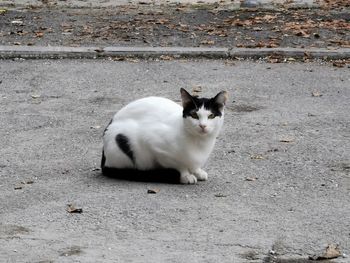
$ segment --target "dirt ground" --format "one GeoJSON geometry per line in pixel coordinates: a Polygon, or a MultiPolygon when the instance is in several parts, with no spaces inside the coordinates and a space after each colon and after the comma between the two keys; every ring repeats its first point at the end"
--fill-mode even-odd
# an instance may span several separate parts
{"type": "Polygon", "coordinates": [[[246,47],[250,48],[263,47],[314,47],[331,48],[350,47],[350,16],[349,5],[344,1],[337,4],[315,9],[296,9],[280,8],[272,10],[253,9],[231,10],[211,5],[182,5],[153,7],[146,5],[133,5],[108,8],[89,8],[41,7],[9,8],[0,13],[0,45],[7,45],[100,46],[182,46],[193,47],[204,46],[227,47],[246,47]]]}
{"type": "Polygon", "coordinates": [[[336,68],[327,63],[294,63],[268,64],[263,62],[198,60],[151,61],[65,60],[7,60],[0,63],[0,262],[227,262],[302,263],[309,262],[308,257],[321,252],[330,244],[339,245],[340,253],[332,262],[349,262],[350,246],[350,126],[349,115],[350,109],[349,68],[336,68]],[[134,99],[151,95],[163,96],[178,101],[180,86],[190,90],[202,86],[202,95],[210,96],[225,88],[231,96],[226,111],[224,128],[206,168],[210,180],[193,185],[183,185],[149,182],[137,182],[108,178],[101,175],[99,168],[104,127],[119,108],[134,99]],[[68,203],[79,209],[81,213],[68,213],[68,203]],[[157,194],[149,194],[147,190],[156,190],[157,194]]]}

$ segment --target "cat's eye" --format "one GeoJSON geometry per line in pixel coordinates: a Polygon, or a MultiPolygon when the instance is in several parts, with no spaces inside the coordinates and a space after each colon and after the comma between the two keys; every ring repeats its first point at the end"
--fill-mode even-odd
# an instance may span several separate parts
{"type": "Polygon", "coordinates": [[[208,119],[214,119],[215,117],[215,115],[214,114],[210,114],[208,117],[208,119]]]}
{"type": "Polygon", "coordinates": [[[190,115],[191,117],[195,119],[199,119],[199,117],[197,113],[196,112],[192,112],[190,115]]]}

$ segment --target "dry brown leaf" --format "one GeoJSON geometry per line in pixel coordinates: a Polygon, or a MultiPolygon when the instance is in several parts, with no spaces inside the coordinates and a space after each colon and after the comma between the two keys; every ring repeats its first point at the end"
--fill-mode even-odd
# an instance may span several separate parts
{"type": "Polygon", "coordinates": [[[21,184],[32,184],[35,182],[33,180],[30,180],[26,181],[22,181],[21,184]]]}
{"type": "Polygon", "coordinates": [[[311,97],[319,97],[324,96],[318,91],[313,91],[311,95],[313,96],[311,97]]]}
{"type": "Polygon", "coordinates": [[[125,60],[129,62],[136,63],[140,62],[139,61],[139,59],[131,58],[126,58],[125,60]]]}
{"type": "Polygon", "coordinates": [[[12,23],[10,24],[15,25],[23,25],[23,21],[21,20],[14,20],[10,22],[12,23]]]}
{"type": "Polygon", "coordinates": [[[44,36],[44,33],[42,32],[35,32],[35,37],[39,37],[37,38],[42,37],[44,36]]]}
{"type": "Polygon", "coordinates": [[[207,45],[213,45],[215,42],[212,40],[204,40],[200,42],[200,44],[207,45]]]}
{"type": "Polygon", "coordinates": [[[257,177],[246,177],[245,180],[248,181],[254,181],[258,179],[257,177]]]}
{"type": "Polygon", "coordinates": [[[157,20],[156,20],[155,24],[162,24],[162,25],[169,22],[169,20],[167,19],[162,18],[157,20]]]}
{"type": "Polygon", "coordinates": [[[257,154],[255,155],[251,155],[250,158],[256,160],[260,160],[265,159],[261,154],[257,154]]]}
{"type": "Polygon", "coordinates": [[[220,194],[216,194],[213,196],[218,197],[227,197],[227,195],[219,193],[220,194]]]}
{"type": "Polygon", "coordinates": [[[67,207],[67,212],[70,213],[81,213],[83,212],[82,208],[77,208],[72,204],[68,204],[67,207]]]}
{"type": "Polygon", "coordinates": [[[192,88],[192,93],[197,93],[202,92],[202,87],[199,85],[193,85],[192,88]]]}
{"type": "Polygon", "coordinates": [[[294,139],[293,138],[289,138],[288,137],[280,139],[280,142],[287,143],[295,142],[294,141],[294,139]]]}
{"type": "Polygon", "coordinates": [[[148,189],[147,192],[149,194],[155,194],[159,192],[161,190],[158,188],[154,188],[152,189],[148,189]]]}
{"type": "Polygon", "coordinates": [[[345,61],[334,61],[333,64],[334,67],[342,68],[345,67],[346,64],[345,61]]]}
{"type": "Polygon", "coordinates": [[[303,30],[300,30],[296,32],[295,33],[296,36],[301,36],[305,38],[309,38],[310,36],[310,34],[303,30]]]}
{"type": "Polygon", "coordinates": [[[342,255],[341,254],[339,246],[336,244],[329,244],[324,252],[323,252],[318,255],[314,255],[309,257],[309,259],[314,260],[322,260],[333,259],[338,257],[342,255]]]}
{"type": "Polygon", "coordinates": [[[161,54],[160,59],[163,60],[169,61],[174,59],[174,57],[167,55],[162,55],[161,54]]]}

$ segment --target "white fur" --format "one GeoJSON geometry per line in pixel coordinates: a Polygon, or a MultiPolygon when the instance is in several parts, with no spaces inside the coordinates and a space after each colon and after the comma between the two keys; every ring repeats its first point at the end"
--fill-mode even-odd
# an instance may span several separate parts
{"type": "Polygon", "coordinates": [[[207,173],[201,169],[212,151],[215,143],[216,138],[223,124],[223,116],[212,119],[207,119],[211,112],[201,107],[197,113],[200,119],[195,119],[190,117],[184,118],[182,117],[183,108],[179,105],[172,101],[161,97],[149,97],[137,100],[129,104],[116,113],[103,138],[104,146],[104,152],[106,159],[105,166],[113,168],[134,168],[142,170],[146,170],[160,167],[177,169],[181,174],[181,183],[192,184],[197,182],[197,180],[207,180],[207,173]],[[131,159],[120,150],[115,139],[118,134],[124,134],[129,140],[130,146],[134,154],[135,164],[131,161],[131,159]],[[198,125],[207,126],[203,129],[198,125]]]}

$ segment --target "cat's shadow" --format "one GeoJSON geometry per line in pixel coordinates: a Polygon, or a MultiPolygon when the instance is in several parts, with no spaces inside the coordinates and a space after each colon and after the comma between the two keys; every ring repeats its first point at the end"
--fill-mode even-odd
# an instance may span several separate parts
{"type": "Polygon", "coordinates": [[[103,173],[101,171],[100,175],[109,178],[117,180],[137,182],[150,182],[155,183],[176,184],[180,184],[180,174],[177,170],[173,169],[156,169],[144,171],[132,169],[118,169],[108,168],[107,170],[105,169],[103,173]]]}

